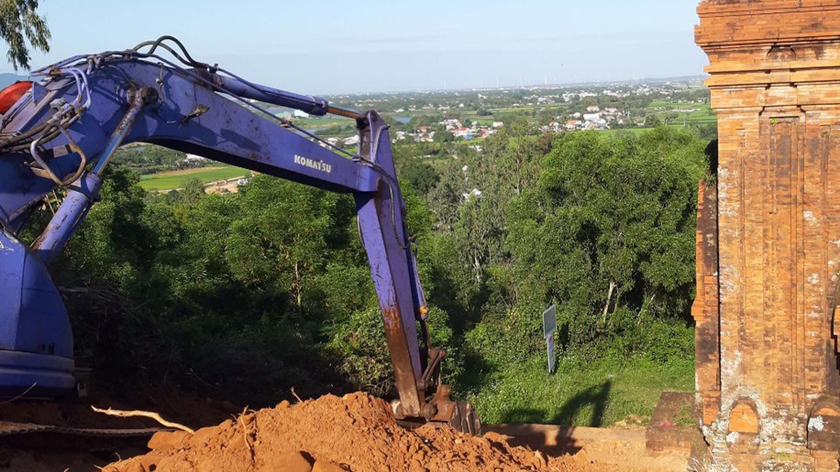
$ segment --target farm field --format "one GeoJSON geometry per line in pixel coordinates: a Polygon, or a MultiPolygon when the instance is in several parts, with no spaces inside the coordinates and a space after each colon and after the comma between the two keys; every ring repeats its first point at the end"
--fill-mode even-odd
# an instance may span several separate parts
{"type": "Polygon", "coordinates": [[[352,120],[345,118],[334,118],[330,117],[328,118],[296,118],[291,121],[296,125],[304,129],[313,130],[317,130],[329,128],[335,126],[345,125],[352,126],[355,124],[352,120]]]}
{"type": "Polygon", "coordinates": [[[199,179],[204,184],[216,181],[230,179],[240,177],[246,177],[251,175],[250,170],[229,166],[214,166],[195,169],[183,170],[144,175],[140,179],[140,186],[146,190],[154,190],[156,191],[183,188],[186,182],[195,179],[199,179]]]}
{"type": "Polygon", "coordinates": [[[710,105],[706,104],[692,104],[678,103],[666,101],[652,101],[645,113],[658,115],[663,121],[672,124],[715,124],[717,120],[716,116],[713,112],[710,105]]]}

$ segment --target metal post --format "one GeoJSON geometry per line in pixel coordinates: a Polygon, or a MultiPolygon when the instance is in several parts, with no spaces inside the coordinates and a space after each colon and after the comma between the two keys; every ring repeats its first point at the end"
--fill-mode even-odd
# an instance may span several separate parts
{"type": "Polygon", "coordinates": [[[45,264],[49,265],[64,247],[76,229],[84,219],[92,206],[98,199],[101,183],[100,175],[115,153],[116,149],[120,146],[133,125],[139,112],[148,103],[157,100],[157,92],[149,87],[134,92],[131,98],[131,106],[121,122],[112,134],[106,146],[94,165],[92,172],[86,172],[70,186],[67,196],[47,227],[33,245],[33,249],[45,264]]]}
{"type": "Polygon", "coordinates": [[[134,123],[138,114],[146,104],[154,102],[158,99],[158,94],[156,90],[148,87],[134,92],[131,102],[131,106],[123,119],[113,133],[106,146],[93,168],[92,172],[97,175],[100,175],[124,140],[134,123]]]}

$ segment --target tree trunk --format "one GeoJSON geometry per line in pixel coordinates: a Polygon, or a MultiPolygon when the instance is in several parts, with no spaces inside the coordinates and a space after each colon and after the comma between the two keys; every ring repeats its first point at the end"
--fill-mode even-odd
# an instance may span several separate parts
{"type": "Polygon", "coordinates": [[[297,306],[299,313],[302,313],[302,297],[301,282],[299,268],[299,262],[295,261],[294,265],[295,283],[294,285],[296,293],[296,300],[297,306]]]}
{"type": "Polygon", "coordinates": [[[606,323],[607,316],[610,304],[616,285],[615,281],[611,279],[609,288],[608,293],[608,297],[605,304],[603,311],[602,318],[602,324],[606,323]]]}
{"type": "Polygon", "coordinates": [[[637,327],[641,322],[641,318],[642,316],[645,312],[650,304],[654,301],[656,294],[655,294],[650,297],[650,298],[645,300],[637,316],[637,323],[636,321],[637,327]]]}

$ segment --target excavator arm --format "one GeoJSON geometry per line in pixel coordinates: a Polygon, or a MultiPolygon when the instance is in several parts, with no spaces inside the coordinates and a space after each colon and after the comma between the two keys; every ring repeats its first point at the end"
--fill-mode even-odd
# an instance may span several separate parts
{"type": "Polygon", "coordinates": [[[151,143],[334,192],[351,193],[356,201],[359,227],[379,301],[399,398],[393,405],[398,418],[448,422],[461,429],[474,432],[481,428],[470,405],[449,401],[449,388],[440,384],[440,364],[446,352],[431,347],[426,322],[428,312],[404,219],[405,205],[396,176],[387,124],[375,111],[364,113],[333,107],[324,99],[290,93],[250,82],[217,67],[195,61],[177,39],[164,37],[128,50],[73,57],[33,73],[42,80],[0,93],[0,101],[15,102],[3,115],[0,130],[0,395],[58,395],[75,388],[72,335],[65,307],[47,269],[99,198],[102,174],[119,146],[136,142],[151,143]],[[339,150],[259,107],[260,102],[288,107],[316,115],[334,114],[355,119],[360,137],[358,152],[339,150]],[[44,231],[30,248],[16,238],[30,215],[56,187],[67,187],[67,196],[44,231]]]}

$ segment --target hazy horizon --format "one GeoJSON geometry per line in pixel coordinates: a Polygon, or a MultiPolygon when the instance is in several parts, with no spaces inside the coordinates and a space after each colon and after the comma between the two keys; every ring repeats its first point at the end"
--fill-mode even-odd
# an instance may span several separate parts
{"type": "MultiPolygon", "coordinates": [[[[421,5],[360,5],[328,0],[282,5],[243,0],[234,5],[215,0],[171,2],[148,0],[142,4],[86,0],[66,3],[44,0],[39,11],[46,16],[53,36],[50,53],[32,52],[32,67],[38,68],[75,54],[130,48],[139,42],[170,33],[183,41],[196,59],[220,65],[252,80],[289,90],[321,94],[366,93],[531,85],[610,82],[703,75],[707,60],[693,40],[697,0],[642,0],[632,3],[610,0],[595,4],[526,0],[517,5],[494,0],[468,6],[432,0],[421,5]]],[[[5,72],[14,72],[8,63],[5,72]]]]}

